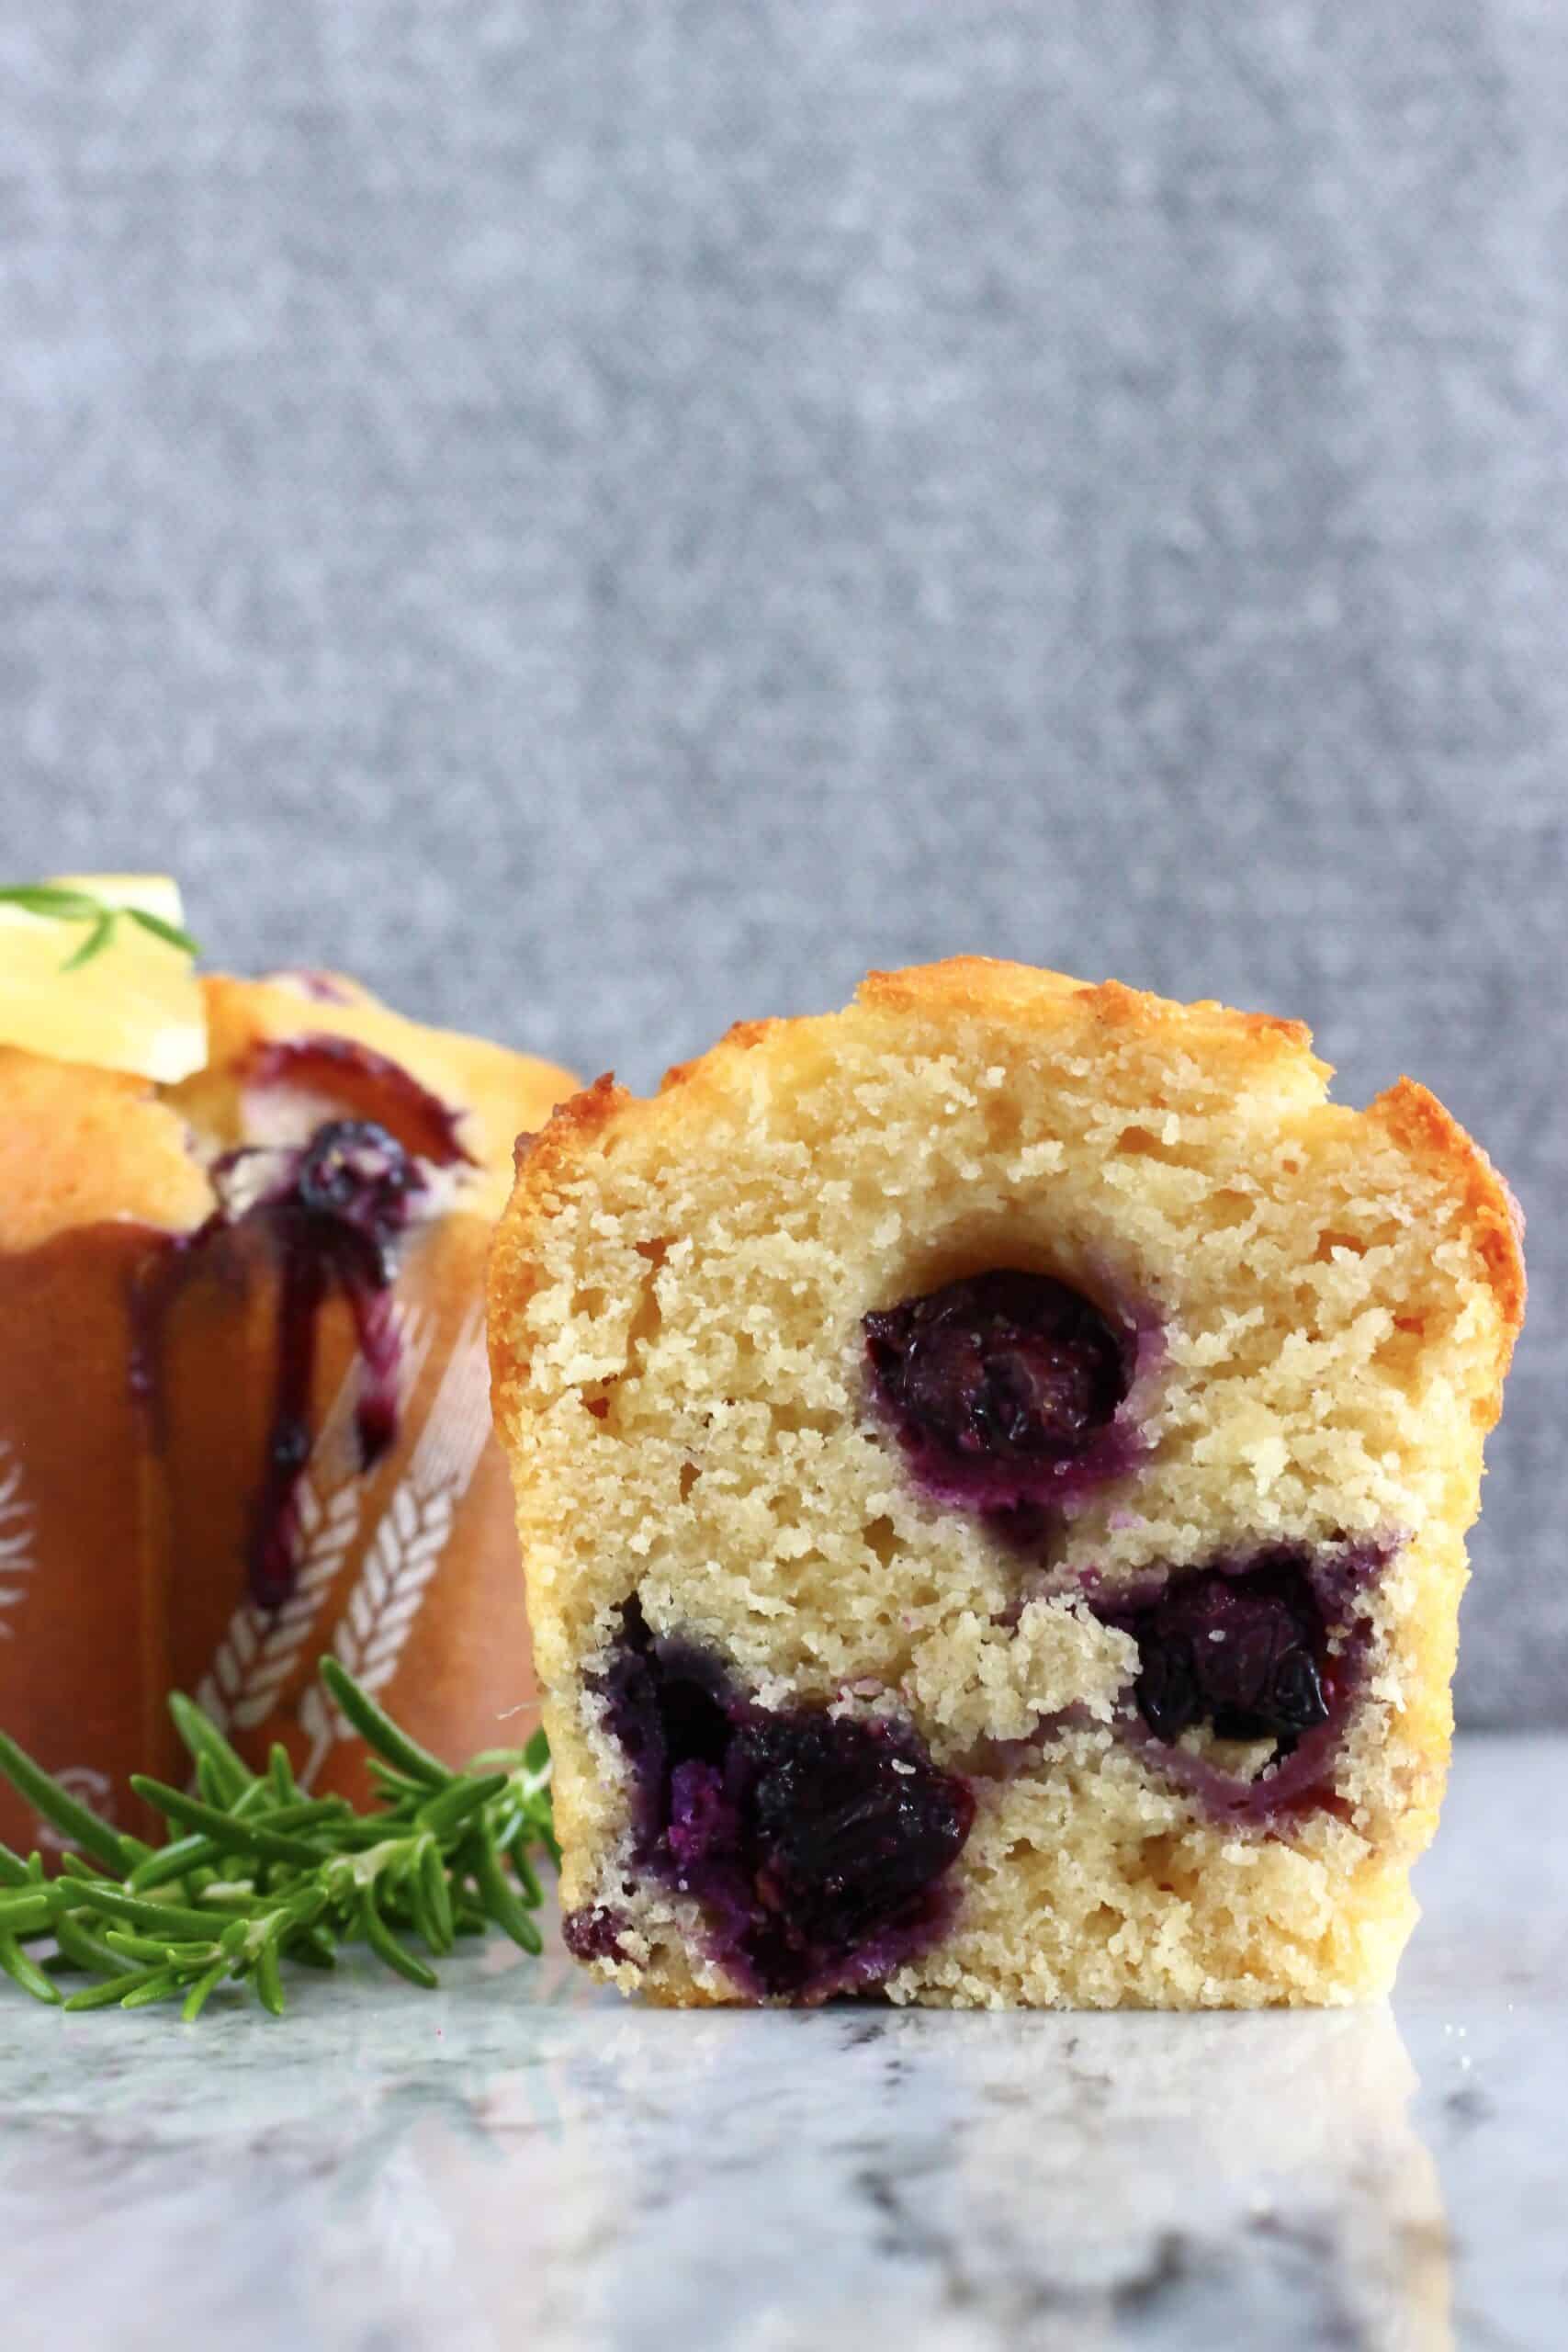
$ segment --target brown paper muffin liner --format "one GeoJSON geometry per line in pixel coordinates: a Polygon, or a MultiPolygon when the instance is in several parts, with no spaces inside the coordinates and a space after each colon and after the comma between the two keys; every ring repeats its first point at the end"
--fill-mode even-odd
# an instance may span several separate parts
{"type": "MultiPolygon", "coordinates": [[[[361,1369],[350,1311],[334,1297],[320,1315],[312,1389],[312,1447],[295,1496],[294,1585],[280,1605],[263,1608],[252,1595],[245,1559],[274,1403],[278,1275],[265,1238],[240,1226],[204,1248],[150,1333],[144,1299],[169,1239],[133,1223],[81,1227],[0,1261],[0,1724],[92,1809],[141,1835],[152,1825],[125,1784],[133,1769],[184,1781],[189,1767],[164,1709],[170,1688],[189,1691],[254,1765],[280,1740],[304,1786],[368,1798],[365,1754],[318,1682],[317,1659],[330,1650],[427,1747],[456,1763],[482,1747],[522,1745],[538,1723],[507,1471],[491,1435],[481,1303],[487,1222],[455,1212],[412,1231],[401,1253],[393,1293],[400,1333],[399,1411],[394,1442],[368,1471],[361,1467],[353,1419],[361,1369]],[[154,1374],[152,1395],[136,1395],[132,1373],[140,1343],[154,1374]]],[[[59,1842],[8,1787],[0,1791],[0,1837],[23,1850],[59,1842]]]]}

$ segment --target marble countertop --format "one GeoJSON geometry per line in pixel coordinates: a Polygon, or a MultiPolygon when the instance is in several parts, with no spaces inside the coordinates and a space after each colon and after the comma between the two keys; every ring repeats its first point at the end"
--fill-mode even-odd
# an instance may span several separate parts
{"type": "Polygon", "coordinates": [[[1568,1828],[1548,1807],[1568,1768],[1568,1737],[1462,1745],[1441,1839],[1421,1872],[1426,1912],[1392,2008],[1267,2016],[952,2016],[850,2006],[809,2015],[649,2012],[585,1986],[558,1956],[534,1966],[499,1949],[449,1966],[443,1991],[426,1997],[367,1970],[301,1982],[284,2022],[253,2011],[185,2029],[173,2013],[68,2018],[6,1996],[0,2064],[0,2258],[6,2351],[254,2352],[833,2352],[874,2338],[906,2352],[1136,2346],[1144,2352],[1286,2352],[1339,2346],[1385,2352],[1559,2352],[1568,2338],[1568,1828]]]}

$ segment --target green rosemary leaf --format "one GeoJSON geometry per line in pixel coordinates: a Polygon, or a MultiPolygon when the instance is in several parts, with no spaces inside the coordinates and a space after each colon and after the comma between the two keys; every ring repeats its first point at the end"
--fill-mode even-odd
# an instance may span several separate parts
{"type": "Polygon", "coordinates": [[[321,1849],[299,1838],[277,1833],[232,1813],[225,1813],[148,1776],[132,1773],[130,1783],[136,1793],[169,1819],[198,1829],[223,1849],[305,1869],[314,1868],[322,1859],[321,1849]]]}
{"type": "Polygon", "coordinates": [[[13,1933],[0,1930],[0,1967],[36,1999],[49,2005],[59,2005],[62,1997],[58,1988],[35,1962],[22,1950],[13,1933]]]}
{"type": "Polygon", "coordinates": [[[338,1961],[330,1932],[318,1925],[291,1932],[284,1948],[284,1956],[321,1972],[335,1969],[338,1961]]]}
{"type": "Polygon", "coordinates": [[[41,1817],[118,1875],[132,1866],[141,1854],[129,1851],[130,1842],[80,1803],[6,1735],[0,1732],[0,1770],[41,1817]]]}
{"type": "Polygon", "coordinates": [[[155,1938],[123,1928],[110,1927],[104,1936],[105,1944],[120,1959],[164,1965],[168,1962],[173,1948],[168,1939],[155,1938]]]}
{"type": "Polygon", "coordinates": [[[141,907],[130,906],[123,910],[132,922],[166,944],[194,957],[200,953],[199,945],[185,930],[141,907]]]}
{"type": "Polygon", "coordinates": [[[388,1890],[383,1898],[383,1915],[392,1926],[402,1928],[412,1928],[433,1953],[439,1957],[439,1928],[429,1908],[422,1874],[416,1868],[400,1888],[388,1890]]]}
{"type": "Polygon", "coordinates": [[[318,1670],[339,1707],[371,1748],[393,1767],[433,1789],[446,1788],[457,1776],[405,1733],[347,1671],[337,1658],[329,1655],[321,1658],[318,1670]]]}
{"type": "Polygon", "coordinates": [[[429,1783],[400,1772],[378,1757],[372,1756],[368,1763],[369,1775],[382,1802],[390,1809],[406,1803],[416,1807],[426,1800],[430,1792],[429,1783]]]}
{"type": "Polygon", "coordinates": [[[180,1997],[185,2017],[195,2019],[225,1976],[250,1982],[269,2014],[283,2012],[285,1962],[331,1970],[340,1936],[357,1938],[410,1984],[431,1989],[437,1975],[401,1939],[415,1934],[436,1960],[496,1924],[531,1953],[542,1945],[531,1911],[543,1900],[532,1849],[554,1851],[547,1752],[537,1734],[522,1755],[507,1749],[477,1759],[465,1774],[450,1770],[410,1738],[335,1660],[321,1668],[329,1694],[371,1748],[377,1809],[361,1815],[343,1798],[302,1795],[285,1748],[275,1745],[265,1775],[254,1774],[219,1730],[186,1697],[171,1698],[171,1715],[195,1765],[198,1795],[141,1775],[130,1785],[174,1826],[175,1834],[157,1850],[91,1815],[14,1743],[0,1737],[0,1768],[41,1815],[78,1844],[63,1853],[52,1880],[36,1853],[26,1861],[0,1844],[0,1967],[39,2000],[59,2001],[55,1973],[83,1971],[98,1980],[68,1996],[65,2008],[137,2007],[180,1997]],[[21,1947],[52,1929],[57,1948],[40,1965],[21,1947]]]}
{"type": "Polygon", "coordinates": [[[520,1831],[503,1845],[499,1838],[496,1845],[507,1853],[519,1883],[521,1899],[530,1910],[540,1908],[544,1899],[544,1890],[532,1863],[527,1849],[527,1833],[520,1831]]]}
{"type": "Polygon", "coordinates": [[[112,1975],[121,1973],[120,1959],[110,1946],[91,1935],[84,1926],[78,1914],[62,1908],[53,1919],[53,1931],[62,1957],[74,1968],[92,1973],[112,1975]]]}
{"type": "Polygon", "coordinates": [[[117,919],[116,911],[107,909],[96,917],[80,945],[62,963],[60,969],[65,974],[80,968],[94,959],[108,945],[115,933],[117,919]]]}
{"type": "MultiPolygon", "coordinates": [[[[155,1851],[130,1874],[125,1883],[129,1893],[141,1894],[179,1879],[194,1870],[219,1863],[236,1849],[234,1839],[220,1841],[195,1832],[155,1851]]],[[[244,1792],[226,1815],[230,1820],[254,1818],[258,1827],[269,1832],[295,1829],[321,1822],[352,1819],[352,1811],[344,1799],[331,1797],[263,1808],[255,1801],[270,1794],[270,1782],[258,1780],[244,1792]]]]}
{"type": "Polygon", "coordinates": [[[197,2019],[210,1995],[221,1982],[228,1972],[226,1962],[220,1961],[191,1984],[182,2007],[182,2020],[189,2025],[197,2019]]]}
{"type": "Polygon", "coordinates": [[[256,1991],[263,2007],[275,2017],[282,2016],[287,2006],[280,1972],[278,1948],[275,1939],[267,1939],[262,1945],[254,1967],[254,1980],[256,1991]]]}
{"type": "Polygon", "coordinates": [[[15,1937],[28,1937],[49,1932],[53,1914],[53,1905],[48,1890],[30,1888],[0,1894],[0,1933],[15,1937]]]}
{"type": "Polygon", "coordinates": [[[128,1892],[140,1894],[186,1877],[190,1871],[217,1860],[223,1850],[204,1836],[194,1834],[176,1839],[152,1854],[131,1871],[124,1883],[128,1892]]]}
{"type": "Polygon", "coordinates": [[[363,1895],[358,1922],[363,1938],[384,1962],[412,1984],[427,1990],[435,1990],[439,1983],[434,1972],[404,1947],[391,1932],[381,1917],[371,1890],[366,1889],[363,1895]]]}
{"type": "Polygon", "coordinates": [[[128,1994],[133,1993],[140,1987],[165,1974],[165,1969],[147,1968],[117,1976],[80,1990],[65,1998],[62,2007],[67,2012],[77,2012],[121,2005],[128,1994]]]}
{"type": "MultiPolygon", "coordinates": [[[[82,1906],[115,1922],[163,1939],[164,1944],[183,1939],[213,1939],[214,1930],[222,1927],[221,1918],[191,1908],[146,1901],[129,1895],[121,1889],[98,1881],[81,1881],[73,1891],[82,1906]]],[[[243,1928],[243,1920],[233,1923],[243,1928]]]]}
{"type": "Polygon", "coordinates": [[[96,920],[103,910],[102,902],[83,892],[56,885],[37,884],[0,887],[0,903],[11,904],[34,914],[62,920],[96,920]]]}
{"type": "Polygon", "coordinates": [[[484,1806],[506,1786],[506,1775],[496,1773],[480,1778],[456,1780],[451,1786],[424,1804],[415,1815],[415,1827],[443,1839],[449,1838],[463,1822],[484,1806]]]}
{"type": "Polygon", "coordinates": [[[493,1845],[482,1824],[466,1851],[489,1917],[525,1951],[536,1956],[543,1950],[543,1939],[538,1927],[504,1879],[493,1845]]]}
{"type": "Polygon", "coordinates": [[[33,1882],[34,1875],[27,1862],[0,1841],[0,1887],[9,1888],[25,1886],[33,1882]]]}
{"type": "Polygon", "coordinates": [[[73,1850],[67,1849],[61,1854],[56,1883],[62,1880],[117,1883],[118,1876],[89,1858],[73,1850]]]}
{"type": "Polygon", "coordinates": [[[123,1996],[119,2006],[128,2010],[152,2005],[175,1996],[182,1990],[182,1981],[175,1968],[168,1967],[161,1971],[154,1972],[123,1996]]]}
{"type": "Polygon", "coordinates": [[[196,1764],[205,1757],[223,1785],[223,1793],[212,1801],[230,1807],[258,1780],[203,1710],[184,1694],[175,1691],[166,1702],[178,1734],[196,1764]]]}
{"type": "Polygon", "coordinates": [[[453,1950],[456,1933],[453,1905],[448,1879],[436,1844],[433,1840],[423,1847],[419,1865],[419,1882],[436,1933],[426,1939],[434,1951],[445,1956],[453,1950]]]}
{"type": "Polygon", "coordinates": [[[107,901],[85,890],[54,884],[28,884],[0,888],[0,901],[38,916],[60,922],[87,923],[90,927],[87,938],[61,966],[63,972],[77,969],[101,953],[110,941],[120,920],[128,920],[164,943],[193,956],[200,952],[197,942],[183,929],[144,908],[107,901]]]}

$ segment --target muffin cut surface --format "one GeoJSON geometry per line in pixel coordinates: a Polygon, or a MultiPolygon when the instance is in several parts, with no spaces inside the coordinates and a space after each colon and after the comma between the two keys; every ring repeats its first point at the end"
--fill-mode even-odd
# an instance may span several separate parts
{"type": "Polygon", "coordinates": [[[871,979],[843,1014],[744,1026],[642,1102],[603,1081],[564,1107],[526,1152],[491,1256],[491,1330],[497,1426],[511,1459],[556,1785],[569,1942],[603,1974],[666,2001],[812,2000],[861,1986],[926,2003],[1214,2006],[1346,2000],[1386,1986],[1414,1917],[1407,1871],[1434,1829],[1446,1767],[1463,1544],[1524,1293],[1515,1215],[1501,1180],[1431,1096],[1404,1080],[1362,1114],[1335,1106],[1299,1026],[972,958],[871,979]]]}

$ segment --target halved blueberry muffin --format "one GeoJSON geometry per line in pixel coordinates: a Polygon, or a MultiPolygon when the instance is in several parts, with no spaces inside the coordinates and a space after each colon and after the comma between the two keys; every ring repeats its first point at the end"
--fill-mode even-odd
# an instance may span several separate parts
{"type": "Polygon", "coordinates": [[[601,1080],[526,1148],[491,1257],[490,1322],[496,1424],[511,1460],[556,1786],[568,1942],[600,1973],[667,2002],[811,2001],[861,1987],[927,2003],[1207,2006],[1338,2002],[1386,1986],[1415,1916],[1408,1870],[1434,1830],[1446,1768],[1463,1543],[1524,1295],[1516,1211],[1493,1168],[1428,1092],[1404,1080],[1361,1113],[1334,1105],[1299,1024],[967,958],[872,979],[840,1015],[742,1026],[643,1102],[601,1080]]]}

